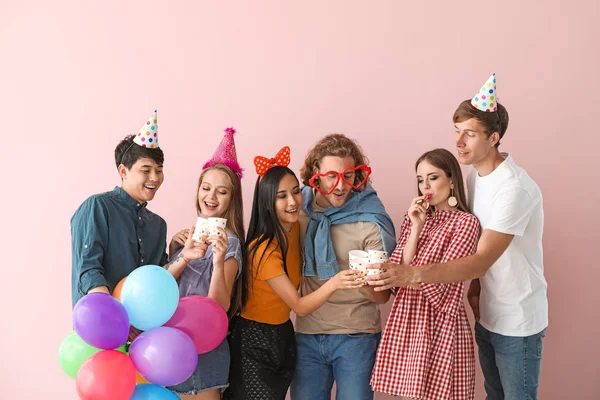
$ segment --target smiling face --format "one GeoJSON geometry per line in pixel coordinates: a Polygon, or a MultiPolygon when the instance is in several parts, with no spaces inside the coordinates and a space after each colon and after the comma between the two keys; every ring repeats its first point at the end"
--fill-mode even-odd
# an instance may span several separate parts
{"type": "Polygon", "coordinates": [[[206,218],[216,217],[217,218],[223,218],[227,213],[232,197],[232,185],[228,176],[226,173],[217,169],[211,169],[204,172],[199,187],[197,196],[199,209],[199,216],[206,218]]]}
{"type": "Polygon", "coordinates": [[[275,209],[277,217],[282,226],[288,231],[291,229],[293,223],[297,222],[302,203],[302,194],[297,180],[295,176],[288,174],[286,174],[281,180],[278,187],[275,202],[275,209]]]}
{"type": "Polygon", "coordinates": [[[124,164],[119,165],[118,170],[122,180],[122,189],[138,202],[141,204],[152,200],[164,180],[163,165],[157,163],[152,159],[143,157],[137,160],[129,170],[124,164]]]}
{"type": "Polygon", "coordinates": [[[464,165],[473,165],[475,166],[490,157],[493,157],[495,153],[495,146],[499,139],[498,133],[494,133],[488,136],[485,131],[485,127],[474,117],[463,122],[459,122],[455,123],[456,142],[456,146],[459,162],[464,165]]]}
{"type": "MultiPolygon", "coordinates": [[[[339,179],[335,173],[342,173],[349,168],[355,167],[355,162],[352,156],[343,157],[331,156],[324,156],[320,162],[320,167],[315,174],[326,174],[318,178],[319,187],[325,192],[333,192],[327,195],[317,191],[316,200],[319,205],[326,208],[330,206],[339,208],[344,205],[352,190],[352,187],[342,179],[339,179]],[[336,172],[331,174],[328,172],[336,172]]],[[[354,182],[356,171],[346,171],[345,180],[349,182],[354,182]]]]}

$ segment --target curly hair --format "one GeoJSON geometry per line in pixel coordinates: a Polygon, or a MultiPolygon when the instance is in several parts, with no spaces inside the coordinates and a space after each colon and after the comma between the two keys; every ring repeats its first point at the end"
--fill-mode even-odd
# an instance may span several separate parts
{"type": "MultiPolygon", "coordinates": [[[[314,144],[307,154],[300,172],[300,176],[303,184],[308,186],[310,178],[319,170],[321,160],[327,156],[331,156],[344,158],[350,156],[354,159],[355,166],[362,165],[368,165],[368,160],[359,144],[355,140],[351,139],[340,133],[335,133],[326,136],[314,144]]],[[[362,171],[357,171],[355,182],[357,183],[363,181],[364,176],[362,171]]]]}

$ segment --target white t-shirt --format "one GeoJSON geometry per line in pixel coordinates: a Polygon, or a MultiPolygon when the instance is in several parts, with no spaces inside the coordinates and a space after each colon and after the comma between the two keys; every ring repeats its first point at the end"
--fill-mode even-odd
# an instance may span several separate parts
{"type": "Polygon", "coordinates": [[[487,229],[515,236],[507,249],[480,280],[481,285],[480,306],[480,324],[489,331],[507,336],[523,337],[537,334],[548,326],[547,284],[544,275],[542,238],[544,221],[543,202],[541,191],[537,185],[522,168],[518,167],[508,154],[503,154],[505,160],[489,175],[480,177],[473,167],[469,173],[467,181],[470,207],[473,213],[479,220],[483,230],[487,229]]]}

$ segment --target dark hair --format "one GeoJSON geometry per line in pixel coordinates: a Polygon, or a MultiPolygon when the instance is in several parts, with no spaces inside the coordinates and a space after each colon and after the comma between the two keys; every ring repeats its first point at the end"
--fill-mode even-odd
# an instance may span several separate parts
{"type": "MultiPolygon", "coordinates": [[[[225,213],[221,217],[227,219],[226,230],[230,231],[239,239],[242,252],[242,276],[246,268],[246,248],[244,238],[243,203],[241,180],[230,168],[222,164],[216,164],[203,170],[198,180],[198,184],[196,192],[196,209],[199,216],[200,210],[198,199],[198,194],[204,177],[207,172],[211,170],[217,170],[225,173],[229,180],[231,193],[231,201],[225,213]]],[[[230,308],[228,314],[230,317],[236,315],[241,309],[243,294],[242,285],[238,281],[233,289],[233,294],[230,308]]]]}
{"type": "Polygon", "coordinates": [[[115,162],[117,169],[122,163],[128,170],[141,158],[149,158],[156,162],[159,165],[163,165],[164,161],[164,154],[161,148],[150,148],[139,146],[133,142],[135,135],[128,135],[117,145],[114,152],[115,162]]]}
{"type": "MultiPolygon", "coordinates": [[[[435,167],[443,170],[446,176],[451,179],[454,186],[454,195],[458,201],[457,208],[462,211],[468,212],[462,173],[458,162],[455,156],[449,151],[445,149],[439,148],[427,152],[420,156],[415,165],[415,172],[421,162],[426,161],[435,167]]],[[[422,194],[417,184],[418,195],[423,195],[422,194]]]]}
{"type": "MultiPolygon", "coordinates": [[[[320,163],[323,158],[327,156],[333,156],[343,158],[350,156],[353,157],[355,166],[362,165],[368,165],[368,159],[364,154],[362,149],[355,140],[351,139],[340,133],[335,133],[326,136],[313,145],[305,157],[304,163],[300,171],[302,182],[307,187],[310,179],[320,167],[320,163]]],[[[364,181],[364,171],[357,171],[354,184],[364,181]]]]}
{"type": "MultiPolygon", "coordinates": [[[[282,254],[284,272],[288,274],[286,261],[288,246],[287,234],[278,217],[276,211],[275,206],[279,185],[284,176],[291,175],[298,181],[297,177],[291,169],[281,166],[276,166],[269,169],[262,178],[258,177],[255,188],[250,223],[246,240],[248,247],[247,253],[249,265],[256,265],[255,277],[252,280],[256,279],[261,263],[277,248],[273,248],[267,255],[267,250],[273,241],[275,240],[282,254]],[[260,256],[259,260],[253,259],[257,254],[258,249],[262,247],[263,243],[266,243],[265,249],[260,256]]],[[[242,274],[242,289],[243,295],[242,310],[245,305],[248,297],[249,285],[251,284],[247,269],[242,274]]]]}
{"type": "MultiPolygon", "coordinates": [[[[484,126],[487,137],[491,136],[494,132],[498,132],[501,140],[502,139],[507,129],[509,121],[509,116],[505,107],[499,103],[497,103],[497,112],[485,112],[476,108],[471,104],[471,100],[464,100],[456,110],[453,116],[453,123],[468,121],[467,120],[474,118],[484,126]]],[[[500,144],[500,139],[495,146],[497,148],[500,144]]]]}

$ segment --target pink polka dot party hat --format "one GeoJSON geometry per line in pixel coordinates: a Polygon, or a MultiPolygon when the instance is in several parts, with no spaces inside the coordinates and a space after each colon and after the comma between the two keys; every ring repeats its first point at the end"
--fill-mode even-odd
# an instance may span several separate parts
{"type": "Polygon", "coordinates": [[[157,113],[156,109],[141,128],[137,134],[134,139],[134,143],[135,143],[143,147],[154,148],[158,148],[158,132],[157,113]]]}
{"type": "Polygon", "coordinates": [[[471,103],[474,107],[482,111],[487,112],[497,112],[496,76],[495,73],[493,73],[480,89],[478,93],[472,98],[471,103]]]}

